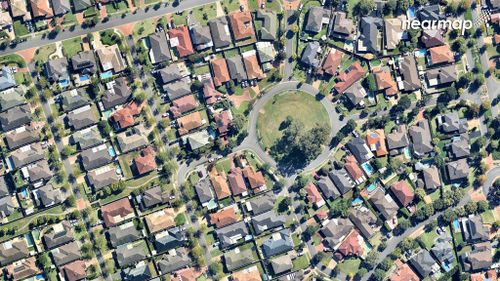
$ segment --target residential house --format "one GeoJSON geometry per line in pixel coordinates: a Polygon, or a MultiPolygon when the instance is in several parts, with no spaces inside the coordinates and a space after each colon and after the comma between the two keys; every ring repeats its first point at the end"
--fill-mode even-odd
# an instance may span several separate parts
{"type": "Polygon", "coordinates": [[[235,41],[240,41],[248,39],[255,39],[254,29],[253,24],[252,17],[250,11],[240,11],[236,12],[233,12],[228,15],[233,37],[235,41]]]}
{"type": "Polygon", "coordinates": [[[0,113],[0,123],[3,131],[6,132],[19,127],[25,124],[30,122],[32,118],[31,113],[30,106],[27,104],[14,107],[6,111],[0,113]]]}
{"type": "Polygon", "coordinates": [[[82,164],[85,170],[88,171],[95,169],[108,164],[113,161],[114,155],[114,150],[111,154],[112,147],[105,144],[101,144],[101,145],[87,149],[81,152],[80,156],[81,158],[82,164]]]}
{"type": "Polygon", "coordinates": [[[410,258],[409,263],[422,279],[427,277],[439,271],[439,266],[429,252],[428,250],[422,249],[416,254],[412,257],[410,258]]]}
{"type": "Polygon", "coordinates": [[[141,155],[136,156],[133,160],[136,172],[140,175],[144,175],[150,172],[151,172],[157,168],[156,161],[156,153],[153,148],[154,147],[148,147],[143,150],[141,155]]]}
{"type": "Polygon", "coordinates": [[[230,190],[225,173],[223,171],[219,174],[212,174],[211,172],[210,179],[218,200],[221,200],[226,198],[230,196],[231,194],[230,190]]]}
{"type": "MultiPolygon", "coordinates": [[[[83,74],[87,74],[92,75],[96,73],[98,69],[96,60],[93,51],[89,50],[87,51],[83,51],[71,57],[72,70],[75,72],[83,74]]],[[[69,0],[57,0],[63,2],[69,0]]]]}
{"type": "Polygon", "coordinates": [[[173,82],[181,79],[191,74],[185,62],[176,62],[178,63],[174,63],[170,64],[159,70],[160,76],[161,79],[163,84],[165,84],[173,82]]]}
{"type": "Polygon", "coordinates": [[[255,262],[255,258],[254,258],[252,249],[251,248],[242,250],[240,248],[236,248],[224,253],[223,258],[224,256],[224,261],[226,268],[229,272],[231,272],[244,267],[254,262],[255,262]]]}
{"type": "Polygon", "coordinates": [[[193,54],[194,52],[193,46],[190,37],[188,28],[185,26],[181,26],[171,29],[169,29],[168,34],[171,47],[176,51],[176,55],[181,58],[186,57],[193,54]]]}
{"type": "MultiPolygon", "coordinates": [[[[332,169],[334,170],[328,172],[328,176],[335,186],[341,196],[345,194],[354,188],[355,185],[353,181],[352,181],[345,168],[340,168],[342,169],[332,169]]],[[[337,194],[333,191],[329,190],[329,193],[333,194],[329,196],[327,196],[331,198],[332,195],[337,194]]]]}
{"type": "Polygon", "coordinates": [[[205,99],[205,103],[208,105],[212,105],[218,101],[223,95],[222,93],[216,90],[214,85],[212,79],[206,79],[203,83],[203,96],[205,99]]]}
{"type": "Polygon", "coordinates": [[[211,60],[210,63],[213,75],[213,81],[214,85],[218,87],[231,80],[228,69],[226,61],[224,58],[216,58],[218,59],[211,60]]]}
{"type": "Polygon", "coordinates": [[[24,20],[31,20],[31,16],[29,12],[28,13],[27,2],[26,0],[9,0],[9,4],[11,12],[13,18],[21,18],[24,20]]]}
{"type": "Polygon", "coordinates": [[[233,195],[234,196],[244,196],[248,195],[246,185],[243,177],[242,170],[238,167],[236,168],[232,168],[228,174],[228,179],[230,188],[233,195]]]}
{"type": "Polygon", "coordinates": [[[0,265],[3,266],[10,264],[14,262],[28,257],[30,253],[25,239],[18,237],[11,240],[6,241],[0,244],[0,265]]]}
{"type": "Polygon", "coordinates": [[[304,188],[304,189],[306,193],[307,201],[312,204],[317,208],[318,208],[322,207],[325,203],[325,202],[314,183],[310,182],[308,182],[304,188]]]}
{"type": "Polygon", "coordinates": [[[125,61],[117,44],[109,46],[104,46],[100,48],[96,51],[103,71],[113,71],[114,73],[118,73],[124,70],[127,66],[125,61]]]}
{"type": "Polygon", "coordinates": [[[186,78],[167,84],[163,86],[163,89],[167,94],[170,100],[172,101],[181,97],[192,94],[190,84],[190,80],[187,76],[186,78]]]}
{"type": "Polygon", "coordinates": [[[438,68],[428,69],[426,72],[427,83],[429,87],[440,86],[444,86],[449,84],[458,80],[458,74],[455,64],[450,64],[452,65],[443,66],[438,68]]]}
{"type": "Polygon", "coordinates": [[[48,81],[52,82],[69,81],[69,79],[68,62],[66,58],[57,58],[59,59],[54,59],[47,61],[44,65],[44,73],[48,81]]]}
{"type": "Polygon", "coordinates": [[[344,240],[339,246],[336,253],[335,252],[335,257],[339,260],[350,257],[361,257],[365,256],[366,252],[365,247],[365,242],[362,236],[358,232],[357,230],[353,230],[344,240]]]}
{"type": "Polygon", "coordinates": [[[105,110],[111,109],[116,106],[127,102],[132,95],[132,91],[128,84],[128,83],[125,77],[120,77],[112,81],[106,83],[106,89],[101,99],[102,104],[105,110]]]}
{"type": "Polygon", "coordinates": [[[392,129],[392,132],[386,135],[387,145],[389,149],[391,155],[396,155],[402,153],[403,150],[408,147],[409,143],[406,126],[405,124],[400,124],[402,125],[398,125],[392,129]]]}
{"type": "Polygon", "coordinates": [[[134,244],[130,243],[132,244],[127,244],[116,247],[115,253],[117,264],[120,268],[124,268],[137,263],[140,261],[146,259],[147,255],[144,245],[141,243],[134,244]]]}
{"type": "Polygon", "coordinates": [[[210,205],[215,202],[215,196],[211,182],[209,178],[203,178],[194,187],[200,203],[203,207],[207,207],[210,205]]]}
{"type": "Polygon", "coordinates": [[[258,267],[254,265],[254,266],[249,267],[236,272],[233,272],[231,276],[231,280],[236,281],[262,281],[262,279],[258,267]]]}
{"type": "Polygon", "coordinates": [[[380,213],[381,213],[385,220],[392,220],[396,215],[399,209],[398,205],[396,203],[390,194],[386,194],[384,190],[381,188],[377,188],[370,199],[370,201],[380,213]]]}
{"type": "Polygon", "coordinates": [[[188,250],[186,248],[176,249],[173,253],[164,254],[158,262],[158,267],[161,274],[167,274],[178,270],[185,267],[189,266],[192,262],[188,254],[188,250]]]}
{"type": "Polygon", "coordinates": [[[424,45],[427,48],[431,48],[439,46],[444,45],[446,41],[442,34],[442,31],[438,29],[424,29],[420,38],[420,40],[424,45]]]}
{"type": "Polygon", "coordinates": [[[31,11],[33,16],[33,18],[46,18],[44,19],[52,18],[54,15],[53,11],[51,7],[51,2],[48,1],[50,0],[30,0],[31,11]]]}
{"type": "Polygon", "coordinates": [[[443,114],[438,116],[437,119],[437,123],[438,127],[443,133],[448,134],[463,134],[467,132],[468,130],[468,123],[466,118],[459,118],[458,112],[451,112],[449,113],[443,114]]]}
{"type": "Polygon", "coordinates": [[[84,150],[89,148],[103,143],[104,141],[97,126],[91,126],[91,127],[80,130],[74,133],[72,136],[73,141],[77,144],[80,150],[84,150]]]}
{"type": "Polygon", "coordinates": [[[337,249],[340,244],[355,227],[349,219],[339,218],[333,218],[328,221],[319,231],[323,238],[323,244],[328,247],[328,251],[333,251],[337,249]]]}
{"type": "Polygon", "coordinates": [[[11,168],[15,169],[22,168],[22,167],[45,158],[45,151],[40,143],[32,143],[34,144],[27,145],[19,148],[11,152],[10,157],[10,163],[12,166],[11,168]]]}
{"type": "Polygon", "coordinates": [[[119,146],[122,153],[126,153],[147,146],[148,142],[147,136],[145,134],[145,130],[144,125],[140,124],[124,132],[117,134],[116,138],[119,146]]]}
{"type": "Polygon", "coordinates": [[[371,210],[364,206],[363,206],[350,210],[348,217],[353,223],[356,227],[366,239],[370,239],[380,229],[381,225],[377,217],[371,210]]]}
{"type": "MultiPolygon", "coordinates": [[[[24,91],[19,88],[13,88],[11,89],[7,89],[0,93],[0,107],[1,111],[4,111],[23,104],[25,103],[24,92],[24,91]]],[[[4,84],[4,86],[9,86],[6,84],[4,84]]]]}
{"type": "Polygon", "coordinates": [[[162,29],[152,34],[148,37],[149,41],[150,48],[149,53],[149,57],[152,64],[156,64],[170,61],[172,59],[169,46],[168,47],[168,42],[166,34],[162,29]]]}
{"type": "Polygon", "coordinates": [[[78,89],[71,89],[73,90],[66,91],[60,94],[60,101],[62,108],[64,112],[71,111],[89,104],[89,99],[84,95],[83,91],[79,91],[78,89]]]}
{"type": "Polygon", "coordinates": [[[85,261],[81,260],[76,260],[61,267],[60,270],[61,273],[67,281],[74,281],[83,280],[87,278],[87,271],[86,273],[87,267],[85,261]]]}
{"type": "Polygon", "coordinates": [[[493,264],[492,245],[488,240],[487,242],[478,243],[473,245],[471,251],[461,256],[461,260],[463,265],[464,271],[471,271],[475,272],[485,270],[490,268],[493,264]]]}
{"type": "Polygon", "coordinates": [[[195,25],[190,27],[190,31],[193,45],[197,51],[201,51],[210,48],[214,45],[212,39],[212,38],[209,26],[202,26],[201,24],[197,24],[195,25]]]}
{"type": "Polygon", "coordinates": [[[439,4],[434,4],[432,5],[428,5],[420,6],[416,11],[416,16],[422,21],[426,20],[435,21],[441,20],[445,18],[440,12],[440,8],[439,4]]]}
{"type": "Polygon", "coordinates": [[[268,258],[277,255],[285,253],[289,251],[293,250],[294,246],[291,236],[290,230],[286,229],[282,230],[274,233],[268,238],[262,242],[262,251],[267,259],[268,258]]]}
{"type": "Polygon", "coordinates": [[[81,259],[82,257],[78,243],[76,241],[69,243],[68,243],[58,248],[51,250],[51,254],[55,265],[58,267],[60,267],[64,265],[81,259]]]}
{"type": "Polygon", "coordinates": [[[226,48],[232,44],[232,40],[228,22],[226,17],[223,16],[209,21],[208,24],[210,28],[211,33],[213,42],[216,49],[226,48]]]}
{"type": "Polygon", "coordinates": [[[276,200],[276,196],[271,192],[267,192],[261,196],[251,198],[245,203],[246,209],[250,212],[255,216],[272,210],[274,208],[276,200]]]}
{"type": "Polygon", "coordinates": [[[141,197],[140,198],[140,202],[142,206],[143,209],[147,209],[163,204],[167,203],[169,199],[167,192],[163,190],[161,186],[158,185],[148,189],[142,193],[141,197]]]}
{"type": "Polygon", "coordinates": [[[101,207],[101,215],[104,221],[106,227],[109,227],[117,225],[125,221],[135,217],[134,209],[131,204],[128,198],[124,198],[105,205],[101,207]]]}
{"type": "Polygon", "coordinates": [[[435,240],[431,250],[432,253],[437,259],[440,262],[442,267],[447,271],[449,270],[449,265],[454,264],[456,259],[455,260],[455,256],[453,242],[451,235],[447,231],[445,233],[437,237],[435,240]]]}
{"type": "Polygon", "coordinates": [[[267,11],[262,9],[258,9],[256,13],[255,19],[258,20],[262,21],[262,25],[260,30],[259,31],[259,36],[260,40],[274,41],[277,40],[278,22],[276,13],[272,11],[267,11]]]}
{"type": "Polygon", "coordinates": [[[449,146],[449,154],[453,159],[457,159],[467,157],[471,154],[470,150],[470,146],[468,136],[464,135],[462,135],[462,136],[454,138],[452,142],[449,146]]]}
{"type": "Polygon", "coordinates": [[[214,226],[218,229],[237,222],[238,221],[238,217],[236,211],[237,211],[237,207],[238,206],[234,205],[225,208],[221,210],[214,213],[209,214],[210,222],[211,225],[216,225],[214,226]]]}
{"type": "MultiPolygon", "coordinates": [[[[14,76],[12,72],[8,67],[4,66],[3,66],[0,71],[0,91],[3,91],[16,86],[17,84],[14,78],[14,76]]],[[[2,110],[3,108],[3,103],[2,105],[2,110]]]]}
{"type": "Polygon", "coordinates": [[[309,10],[304,28],[304,31],[315,34],[321,32],[323,25],[328,24],[330,20],[330,12],[322,7],[318,7],[314,6],[309,9],[309,10]]]}
{"type": "Polygon", "coordinates": [[[4,134],[5,136],[5,142],[10,150],[12,150],[32,143],[41,139],[39,135],[41,126],[33,122],[33,123],[28,124],[20,127],[4,134]]]}
{"type": "Polygon", "coordinates": [[[265,76],[262,70],[258,61],[256,51],[254,50],[250,50],[241,54],[245,68],[247,72],[248,79],[257,79],[259,80],[264,78],[265,76]]]}
{"type": "Polygon", "coordinates": [[[183,143],[187,144],[191,150],[195,150],[205,146],[211,143],[213,138],[212,137],[208,132],[207,130],[201,130],[203,131],[198,131],[181,137],[183,143]]]}
{"type": "Polygon", "coordinates": [[[52,184],[47,184],[33,191],[34,201],[37,206],[47,208],[52,206],[58,204],[62,203],[64,199],[60,189],[59,188],[55,188],[52,184]]]}
{"type": "Polygon", "coordinates": [[[220,136],[224,136],[228,134],[230,130],[231,122],[233,118],[232,114],[230,110],[225,110],[214,114],[214,118],[217,128],[217,130],[220,136]]]}
{"type": "Polygon", "coordinates": [[[357,52],[366,52],[370,53],[377,54],[381,52],[382,40],[382,35],[383,23],[384,23],[382,19],[377,17],[368,16],[361,18],[360,29],[360,35],[357,41],[357,52]]]}
{"type": "Polygon", "coordinates": [[[364,76],[366,72],[363,68],[359,62],[354,62],[353,64],[346,69],[343,73],[339,74],[337,78],[338,82],[334,85],[334,88],[337,93],[342,94],[350,87],[364,76]]]}
{"type": "Polygon", "coordinates": [[[91,105],[86,105],[67,113],[67,119],[69,124],[74,130],[78,130],[97,124],[99,118],[94,110],[91,105]]]}
{"type": "Polygon", "coordinates": [[[255,171],[253,167],[249,166],[246,166],[243,170],[243,174],[247,180],[248,184],[254,192],[259,191],[263,191],[263,190],[267,189],[266,182],[264,176],[261,171],[255,171]]]}
{"type": "Polygon", "coordinates": [[[292,270],[293,266],[292,260],[290,256],[291,255],[286,254],[272,259],[270,261],[271,266],[273,270],[274,274],[279,274],[292,270]]]}
{"type": "Polygon", "coordinates": [[[352,106],[357,107],[364,107],[364,99],[367,95],[367,93],[365,89],[362,84],[362,80],[358,80],[352,85],[344,91],[344,95],[348,100],[352,106]]]}
{"type": "Polygon", "coordinates": [[[175,226],[175,214],[173,209],[169,208],[165,208],[161,210],[145,216],[145,219],[146,225],[150,233],[154,233],[165,230],[167,229],[175,226]]]}
{"type": "Polygon", "coordinates": [[[325,57],[321,66],[321,67],[318,72],[320,74],[325,74],[325,73],[332,76],[336,75],[342,59],[344,53],[336,49],[332,48],[328,51],[328,53],[325,57]]]}
{"type": "Polygon", "coordinates": [[[413,190],[405,180],[401,180],[393,184],[390,188],[393,193],[403,207],[406,207],[412,203],[415,196],[413,190]]]}
{"type": "Polygon", "coordinates": [[[402,76],[401,81],[398,81],[399,88],[400,90],[409,92],[417,90],[421,88],[421,82],[419,77],[415,59],[412,55],[404,56],[399,65],[399,70],[402,76]]]}
{"type": "Polygon", "coordinates": [[[42,272],[37,265],[37,260],[35,256],[31,256],[33,257],[26,258],[13,263],[5,267],[6,277],[10,280],[24,280],[27,278],[34,276],[42,272]]]}
{"type": "Polygon", "coordinates": [[[187,239],[185,230],[183,230],[183,227],[175,227],[162,232],[155,234],[153,243],[156,253],[161,253],[169,251],[176,249],[182,246],[186,243],[187,239]]]}
{"type": "Polygon", "coordinates": [[[116,111],[112,114],[110,118],[114,126],[115,124],[115,129],[119,130],[129,128],[127,127],[133,126],[136,122],[134,117],[140,114],[142,110],[144,104],[137,105],[134,101],[131,101],[122,108],[116,111]]]}
{"type": "Polygon", "coordinates": [[[201,127],[208,122],[199,110],[198,112],[194,112],[179,118],[176,120],[179,127],[178,126],[178,131],[179,135],[184,135],[192,131],[201,127]]]}
{"type": "Polygon", "coordinates": [[[446,170],[448,177],[449,181],[463,180],[467,179],[470,171],[470,168],[467,159],[460,159],[455,161],[447,163],[446,166],[446,170]]]}
{"type": "Polygon", "coordinates": [[[474,215],[470,215],[465,224],[467,228],[464,232],[463,231],[465,240],[471,243],[487,241],[489,240],[489,229],[485,226],[484,225],[480,216],[474,215]]]}
{"type": "Polygon", "coordinates": [[[215,230],[218,239],[220,243],[221,248],[226,248],[237,243],[242,239],[246,239],[246,237],[249,233],[244,221],[240,221],[238,222],[215,230]]]}
{"type": "Polygon", "coordinates": [[[428,190],[434,190],[442,186],[441,182],[438,168],[436,166],[432,165],[422,171],[422,175],[425,188],[428,190]]]}
{"type": "Polygon", "coordinates": [[[117,173],[117,169],[112,165],[108,165],[89,171],[86,176],[89,184],[89,186],[93,187],[94,191],[100,190],[105,187],[119,182],[120,178],[117,173]]]}
{"type": "Polygon", "coordinates": [[[370,149],[365,142],[361,137],[357,137],[352,139],[347,143],[347,146],[356,159],[359,163],[364,163],[371,159],[374,156],[370,149]]]}
{"type": "Polygon", "coordinates": [[[385,134],[383,129],[379,129],[375,130],[368,130],[366,134],[366,143],[372,152],[375,152],[375,155],[378,157],[384,156],[388,154],[388,153],[385,142],[385,134]]]}
{"type": "Polygon", "coordinates": [[[309,67],[316,68],[319,66],[320,62],[321,49],[321,45],[316,41],[312,41],[308,43],[307,44],[302,53],[301,59],[300,59],[302,63],[309,67]]]}
{"type": "Polygon", "coordinates": [[[16,197],[11,197],[10,195],[6,195],[2,197],[0,197],[0,218],[6,218],[10,216],[16,209],[16,208],[14,205],[14,199],[16,197]]]}
{"type": "Polygon", "coordinates": [[[355,24],[353,20],[347,17],[347,14],[344,12],[338,11],[333,15],[335,16],[332,27],[330,31],[330,36],[334,38],[345,40],[355,40],[357,33],[357,29],[355,24]]]}
{"type": "Polygon", "coordinates": [[[283,215],[279,215],[274,211],[268,211],[268,212],[260,214],[251,218],[251,222],[253,227],[254,232],[258,235],[259,235],[264,232],[271,229],[283,226],[285,223],[286,219],[283,215]]]}
{"type": "Polygon", "coordinates": [[[49,250],[70,242],[74,240],[74,235],[71,224],[67,221],[63,221],[51,226],[43,235],[43,241],[47,249],[49,250]]]}
{"type": "Polygon", "coordinates": [[[0,198],[2,198],[10,194],[10,190],[9,185],[5,179],[5,177],[4,176],[0,176],[0,198]]]}
{"type": "Polygon", "coordinates": [[[382,70],[375,72],[375,77],[377,86],[377,90],[382,91],[383,91],[386,97],[390,97],[394,96],[398,94],[398,88],[396,83],[392,76],[392,75],[389,69],[385,69],[387,70],[382,70]]]}
{"type": "Polygon", "coordinates": [[[433,152],[432,138],[430,130],[428,121],[425,119],[420,119],[415,125],[411,126],[409,130],[409,134],[413,144],[413,153],[416,157],[420,158],[427,154],[433,152]]]}
{"type": "Polygon", "coordinates": [[[404,263],[399,259],[397,259],[394,263],[396,268],[390,273],[388,281],[420,281],[420,279],[418,276],[411,268],[408,264],[404,263]]]}
{"type": "Polygon", "coordinates": [[[344,168],[347,172],[351,178],[356,184],[360,184],[366,180],[366,178],[364,174],[354,156],[350,155],[344,158],[345,163],[344,168]]]}
{"type": "Polygon", "coordinates": [[[241,56],[242,55],[235,55],[235,56],[228,58],[226,58],[227,65],[229,70],[230,76],[232,80],[236,80],[237,84],[248,79],[247,73],[246,73],[241,56]]]}
{"type": "Polygon", "coordinates": [[[434,47],[428,49],[429,55],[429,64],[435,65],[447,63],[452,63],[455,61],[453,53],[449,45],[444,45],[440,46],[434,47]]]}
{"type": "Polygon", "coordinates": [[[319,189],[322,193],[325,198],[329,200],[333,200],[337,198],[341,195],[340,193],[332,181],[329,177],[321,177],[317,182],[316,184],[319,189]]]}
{"type": "Polygon", "coordinates": [[[115,248],[118,246],[132,242],[137,240],[142,237],[141,232],[137,228],[133,221],[131,221],[109,228],[107,232],[109,239],[110,244],[115,248]]]}
{"type": "Polygon", "coordinates": [[[277,54],[273,43],[265,41],[261,41],[256,43],[255,44],[255,48],[256,47],[260,62],[264,71],[267,71],[273,68],[272,62],[274,61],[277,54]]]}
{"type": "Polygon", "coordinates": [[[88,8],[92,6],[93,6],[94,3],[90,0],[72,0],[73,10],[76,12],[80,12],[87,9],[88,8]]]}
{"type": "Polygon", "coordinates": [[[44,159],[29,165],[23,168],[22,170],[26,169],[28,174],[29,180],[32,184],[33,183],[40,181],[45,181],[51,179],[54,174],[51,170],[47,160],[44,159]]]}
{"type": "Polygon", "coordinates": [[[388,50],[393,50],[397,48],[400,42],[404,38],[405,32],[403,28],[403,23],[406,19],[405,15],[394,18],[388,18],[384,19],[384,23],[385,47],[388,50]]]}

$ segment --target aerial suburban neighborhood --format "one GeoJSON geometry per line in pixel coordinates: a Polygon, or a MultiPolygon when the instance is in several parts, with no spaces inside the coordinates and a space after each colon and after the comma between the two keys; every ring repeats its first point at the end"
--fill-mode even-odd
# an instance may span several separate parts
{"type": "Polygon", "coordinates": [[[0,280],[58,281],[97,280],[259,281],[280,280],[498,281],[500,272],[500,0],[4,0],[0,8],[0,280]]]}

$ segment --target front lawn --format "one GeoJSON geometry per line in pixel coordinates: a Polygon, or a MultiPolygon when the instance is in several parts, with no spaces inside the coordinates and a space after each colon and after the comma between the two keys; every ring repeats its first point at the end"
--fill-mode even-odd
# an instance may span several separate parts
{"type": "Polygon", "coordinates": [[[15,20],[13,24],[14,32],[16,36],[17,37],[21,37],[29,34],[29,31],[25,24],[20,20],[15,20]]]}
{"type": "Polygon", "coordinates": [[[354,275],[356,274],[360,267],[361,261],[360,259],[346,259],[341,263],[337,265],[337,267],[338,271],[339,271],[345,274],[346,275],[350,275],[348,274],[354,275]]]}
{"type": "Polygon", "coordinates": [[[80,37],[76,37],[76,38],[66,40],[62,42],[63,52],[65,56],[69,58],[83,51],[82,43],[83,43],[81,38],[80,37]]]}

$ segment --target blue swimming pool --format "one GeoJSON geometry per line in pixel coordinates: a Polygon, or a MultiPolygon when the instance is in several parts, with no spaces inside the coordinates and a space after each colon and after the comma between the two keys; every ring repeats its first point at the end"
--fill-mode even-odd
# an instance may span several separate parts
{"type": "Polygon", "coordinates": [[[60,88],[61,87],[63,88],[69,86],[69,81],[67,80],[63,80],[59,81],[60,88]]]}
{"type": "Polygon", "coordinates": [[[411,159],[411,154],[409,146],[408,148],[407,146],[404,150],[404,154],[407,159],[411,159]]]}
{"type": "Polygon", "coordinates": [[[361,165],[363,169],[366,173],[369,176],[373,174],[374,170],[372,166],[367,162],[366,162],[361,165]]]}
{"type": "Polygon", "coordinates": [[[45,280],[44,275],[43,274],[39,274],[35,276],[35,280],[45,280]]]}
{"type": "Polygon", "coordinates": [[[26,188],[22,188],[20,193],[21,193],[22,198],[27,198],[28,196],[28,194],[26,188]]]}
{"type": "Polygon", "coordinates": [[[455,232],[459,232],[460,230],[460,224],[458,220],[457,219],[453,221],[453,227],[455,232]]]}
{"type": "Polygon", "coordinates": [[[425,49],[420,49],[416,51],[415,52],[415,56],[418,57],[425,57],[425,56],[427,52],[427,50],[425,49]]]}
{"type": "Polygon", "coordinates": [[[359,198],[355,198],[354,201],[353,199],[351,205],[354,206],[362,203],[363,201],[362,199],[358,197],[359,198]]]}
{"type": "Polygon", "coordinates": [[[107,79],[112,77],[113,75],[112,71],[111,70],[100,74],[101,79],[107,79]]]}
{"type": "Polygon", "coordinates": [[[410,19],[415,18],[415,9],[414,7],[410,7],[407,12],[407,14],[410,19]]]}
{"type": "Polygon", "coordinates": [[[80,75],[80,76],[79,78],[80,82],[85,82],[89,80],[90,80],[90,79],[89,75],[80,75]]]}
{"type": "Polygon", "coordinates": [[[367,188],[367,191],[370,192],[376,189],[377,187],[378,186],[374,183],[370,184],[367,188]]]}
{"type": "Polygon", "coordinates": [[[113,147],[111,145],[108,149],[108,152],[110,156],[115,157],[116,155],[116,153],[113,147]]]}

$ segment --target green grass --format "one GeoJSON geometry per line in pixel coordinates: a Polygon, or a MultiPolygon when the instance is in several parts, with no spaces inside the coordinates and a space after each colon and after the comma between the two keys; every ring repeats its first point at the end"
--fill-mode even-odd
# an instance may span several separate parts
{"type": "Polygon", "coordinates": [[[496,220],[492,210],[489,210],[481,214],[481,216],[483,223],[488,224],[493,224],[496,220]]]}
{"type": "Polygon", "coordinates": [[[215,164],[215,166],[218,172],[224,171],[224,172],[228,173],[231,168],[231,160],[227,159],[223,159],[219,161],[215,164]]]}
{"type": "Polygon", "coordinates": [[[432,231],[428,232],[426,232],[420,236],[422,241],[425,246],[426,249],[429,250],[431,249],[434,243],[434,241],[438,236],[438,235],[434,228],[432,231]]]}
{"type": "Polygon", "coordinates": [[[337,270],[347,275],[351,274],[354,275],[356,274],[360,267],[361,261],[360,259],[346,259],[341,263],[337,265],[337,270]]]}
{"type": "Polygon", "coordinates": [[[140,22],[134,25],[133,32],[133,34],[137,40],[141,38],[145,37],[151,34],[155,31],[156,24],[154,19],[147,19],[145,20],[140,22]]]}
{"type": "Polygon", "coordinates": [[[108,14],[114,14],[124,12],[128,10],[128,6],[127,1],[123,0],[124,1],[112,2],[106,5],[106,10],[108,14]]]}
{"type": "Polygon", "coordinates": [[[76,17],[73,13],[69,13],[65,15],[64,14],[63,23],[64,24],[72,24],[77,23],[77,21],[76,17]]]}
{"type": "Polygon", "coordinates": [[[21,37],[29,34],[29,30],[28,29],[21,20],[15,20],[13,24],[14,32],[16,36],[17,37],[21,37]]]}
{"type": "Polygon", "coordinates": [[[123,176],[128,179],[128,178],[132,178],[133,176],[130,165],[130,161],[131,159],[127,156],[129,155],[120,155],[122,156],[118,157],[119,163],[121,168],[123,172],[123,176]]]}
{"type": "Polygon", "coordinates": [[[194,16],[203,26],[207,24],[209,20],[216,18],[217,13],[216,8],[216,4],[214,3],[212,4],[206,5],[202,7],[194,8],[192,12],[194,16]]]}
{"type": "Polygon", "coordinates": [[[282,135],[279,128],[281,123],[285,120],[287,116],[291,116],[304,124],[304,130],[308,130],[312,128],[317,124],[329,124],[329,118],[326,110],[320,102],[315,99],[315,97],[303,92],[288,92],[283,94],[275,96],[272,100],[268,101],[259,114],[257,124],[257,128],[260,135],[260,138],[265,147],[271,147],[282,135]]]}
{"type": "Polygon", "coordinates": [[[66,40],[62,42],[63,52],[66,57],[71,57],[83,51],[82,43],[83,43],[81,38],[79,37],[74,37],[76,38],[66,40]]]}
{"type": "Polygon", "coordinates": [[[26,67],[26,63],[23,58],[19,55],[15,54],[9,54],[11,55],[7,55],[0,57],[0,64],[5,65],[15,64],[19,67],[23,68],[26,67]]]}
{"type": "Polygon", "coordinates": [[[298,257],[292,261],[293,266],[292,271],[294,271],[307,268],[308,267],[310,263],[308,257],[305,255],[298,257]]]}
{"type": "Polygon", "coordinates": [[[237,0],[224,0],[220,2],[222,7],[226,13],[239,10],[240,2],[237,0]]]}
{"type": "Polygon", "coordinates": [[[176,26],[186,25],[187,21],[187,12],[183,11],[183,12],[179,14],[175,13],[174,12],[171,16],[171,20],[174,24],[176,26]]]}
{"type": "Polygon", "coordinates": [[[33,59],[35,61],[40,61],[45,62],[49,59],[47,58],[56,51],[56,47],[55,44],[51,44],[49,45],[43,46],[36,50],[35,55],[33,59]]]}

